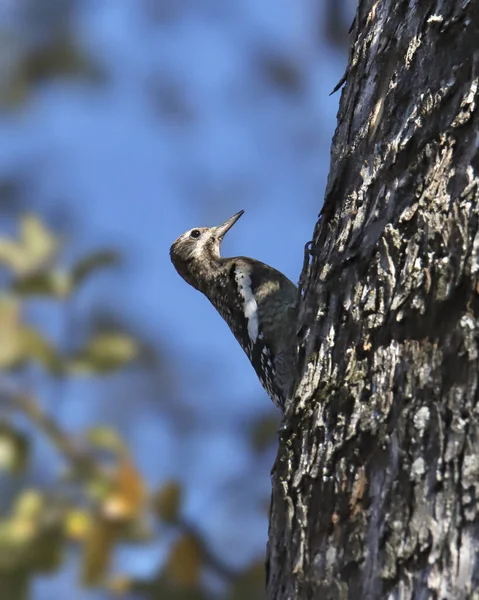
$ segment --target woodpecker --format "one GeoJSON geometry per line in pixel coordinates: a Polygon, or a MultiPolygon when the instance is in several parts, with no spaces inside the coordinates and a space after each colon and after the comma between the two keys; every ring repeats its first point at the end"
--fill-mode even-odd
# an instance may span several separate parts
{"type": "Polygon", "coordinates": [[[206,296],[223,318],[248,357],[262,385],[276,406],[283,411],[291,388],[294,366],[294,338],[296,310],[298,293],[296,286],[285,276],[275,269],[257,260],[243,256],[227,258],[220,257],[220,246],[225,235],[243,214],[243,209],[217,227],[201,227],[190,229],[179,237],[170,247],[170,258],[176,270],[183,279],[206,296]]]}

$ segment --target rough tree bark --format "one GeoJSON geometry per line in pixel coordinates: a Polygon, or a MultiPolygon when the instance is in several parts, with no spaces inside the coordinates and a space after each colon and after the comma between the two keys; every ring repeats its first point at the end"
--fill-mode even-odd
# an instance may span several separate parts
{"type": "Polygon", "coordinates": [[[314,233],[310,264],[306,265],[298,337],[298,384],[282,429],[273,485],[268,552],[268,597],[275,600],[310,599],[479,599],[479,473],[479,152],[479,0],[362,0],[359,5],[352,32],[353,44],[333,142],[330,174],[324,206],[314,233]]]}

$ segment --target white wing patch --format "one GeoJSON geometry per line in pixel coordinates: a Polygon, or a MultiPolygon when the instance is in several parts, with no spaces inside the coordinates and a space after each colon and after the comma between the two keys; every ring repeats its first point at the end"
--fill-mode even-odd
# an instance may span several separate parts
{"type": "Polygon", "coordinates": [[[235,279],[238,285],[239,291],[244,301],[244,313],[248,323],[247,327],[249,336],[253,344],[255,343],[258,337],[259,330],[258,313],[258,309],[256,300],[252,290],[251,281],[248,270],[240,266],[236,266],[235,273],[235,279]]]}

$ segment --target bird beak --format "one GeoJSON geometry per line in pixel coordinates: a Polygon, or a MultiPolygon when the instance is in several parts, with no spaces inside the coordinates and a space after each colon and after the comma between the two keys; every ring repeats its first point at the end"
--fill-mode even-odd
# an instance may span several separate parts
{"type": "Polygon", "coordinates": [[[222,224],[216,227],[215,236],[220,242],[225,235],[239,219],[243,214],[245,210],[241,210],[226,221],[222,224]]]}

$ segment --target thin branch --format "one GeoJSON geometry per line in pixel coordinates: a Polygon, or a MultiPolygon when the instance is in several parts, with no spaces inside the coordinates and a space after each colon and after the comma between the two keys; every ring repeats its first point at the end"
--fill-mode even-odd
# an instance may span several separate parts
{"type": "Polygon", "coordinates": [[[203,537],[193,525],[185,520],[181,520],[179,525],[180,530],[185,534],[193,537],[198,544],[204,559],[206,565],[219,574],[220,576],[229,581],[233,580],[242,573],[234,569],[222,561],[222,559],[211,550],[204,540],[203,537]]]}
{"type": "Polygon", "coordinates": [[[81,478],[88,477],[98,473],[100,469],[92,456],[86,451],[78,447],[62,430],[53,418],[45,413],[31,395],[12,391],[2,390],[0,393],[0,398],[2,402],[19,411],[26,415],[47,437],[73,467],[76,475],[81,478]]]}

